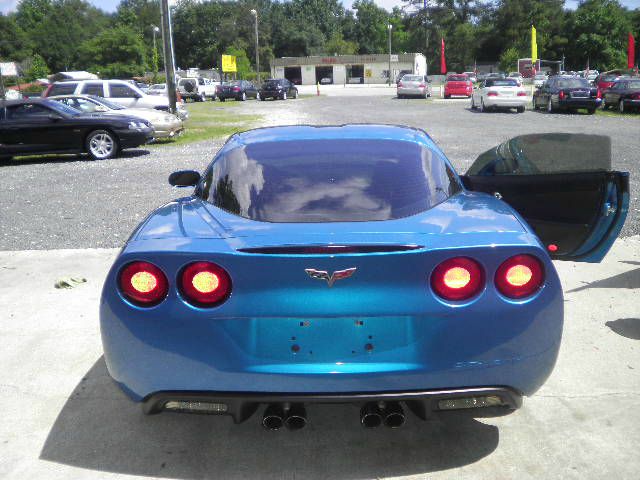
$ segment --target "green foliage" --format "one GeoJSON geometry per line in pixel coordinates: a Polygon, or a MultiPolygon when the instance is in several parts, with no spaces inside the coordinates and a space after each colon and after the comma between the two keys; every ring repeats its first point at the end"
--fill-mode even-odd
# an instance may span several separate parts
{"type": "Polygon", "coordinates": [[[128,78],[141,75],[145,72],[146,66],[145,61],[146,51],[142,36],[130,26],[123,24],[103,30],[100,34],[93,38],[84,42],[79,48],[82,61],[93,71],[98,72],[105,78],[128,78]]]}
{"type": "Polygon", "coordinates": [[[33,49],[33,45],[28,35],[17,24],[14,17],[2,15],[0,13],[0,59],[7,61],[19,61],[30,56],[33,49]]]}
{"type": "Polygon", "coordinates": [[[499,63],[499,69],[505,72],[517,71],[518,63],[518,58],[525,58],[525,56],[521,55],[517,47],[510,47],[502,52],[500,56],[499,63]]]}
{"type": "Polygon", "coordinates": [[[332,55],[336,54],[340,55],[353,54],[357,53],[358,49],[358,45],[354,42],[346,41],[343,37],[341,33],[337,32],[332,35],[332,37],[325,43],[325,53],[328,55],[332,55]]]}
{"type": "Polygon", "coordinates": [[[226,55],[231,55],[236,57],[236,64],[237,70],[236,74],[238,78],[246,78],[247,74],[252,71],[251,64],[244,49],[233,46],[228,47],[224,53],[226,55]]]}
{"type": "Polygon", "coordinates": [[[29,59],[28,66],[23,64],[23,66],[27,68],[24,69],[24,79],[27,81],[32,81],[39,78],[46,78],[50,72],[46,63],[43,58],[39,54],[36,53],[29,59]]]}

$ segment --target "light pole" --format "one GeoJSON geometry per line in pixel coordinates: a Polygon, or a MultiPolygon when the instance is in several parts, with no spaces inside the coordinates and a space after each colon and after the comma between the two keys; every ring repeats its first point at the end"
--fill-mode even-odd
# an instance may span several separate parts
{"type": "Polygon", "coordinates": [[[389,71],[388,80],[388,85],[391,86],[391,78],[392,74],[391,65],[391,34],[393,26],[390,24],[387,25],[388,31],[388,48],[389,52],[388,67],[389,71]]]}
{"type": "Polygon", "coordinates": [[[152,27],[153,39],[153,52],[152,59],[154,71],[154,83],[156,80],[156,78],[158,74],[158,55],[156,41],[156,34],[160,31],[159,27],[156,26],[152,24],[151,27],[152,27]]]}
{"type": "Polygon", "coordinates": [[[164,52],[164,60],[165,72],[170,112],[175,114],[177,110],[177,101],[175,75],[175,66],[173,54],[173,42],[171,28],[171,23],[170,10],[168,4],[168,0],[160,0],[161,12],[163,48],[164,52]]]}
{"type": "Polygon", "coordinates": [[[256,69],[256,80],[259,86],[260,82],[260,76],[259,53],[259,48],[258,25],[258,14],[255,9],[251,9],[250,13],[254,17],[255,21],[255,47],[256,69]]]}

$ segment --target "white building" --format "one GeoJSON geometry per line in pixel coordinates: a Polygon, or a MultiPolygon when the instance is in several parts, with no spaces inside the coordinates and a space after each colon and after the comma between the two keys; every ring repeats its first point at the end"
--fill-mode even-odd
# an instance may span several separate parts
{"type": "MultiPolygon", "coordinates": [[[[369,55],[345,55],[298,57],[287,57],[274,59],[271,64],[271,74],[273,78],[286,78],[296,84],[311,85],[319,83],[324,84],[380,84],[387,83],[389,78],[389,54],[371,54],[369,55]]],[[[391,78],[394,83],[399,74],[410,73],[422,75],[427,75],[426,59],[423,54],[417,53],[391,54],[391,78]]]]}

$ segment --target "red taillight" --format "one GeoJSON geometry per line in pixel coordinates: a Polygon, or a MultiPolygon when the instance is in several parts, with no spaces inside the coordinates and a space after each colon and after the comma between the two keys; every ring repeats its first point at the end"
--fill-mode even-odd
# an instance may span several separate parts
{"type": "Polygon", "coordinates": [[[527,95],[526,91],[518,91],[517,96],[525,96],[527,95]]]}
{"type": "Polygon", "coordinates": [[[631,96],[631,98],[634,100],[640,100],[640,93],[636,93],[631,96]]]}
{"type": "Polygon", "coordinates": [[[602,97],[602,93],[600,89],[597,89],[596,98],[601,99],[602,97]]]}
{"type": "Polygon", "coordinates": [[[419,83],[419,88],[424,88],[427,86],[423,83],[421,83],[420,85],[419,83]]]}
{"type": "Polygon", "coordinates": [[[162,271],[156,266],[148,262],[137,261],[129,264],[122,269],[119,278],[119,286],[124,296],[134,304],[147,307],[155,305],[161,302],[165,297],[168,291],[168,282],[166,277],[162,271]]]}
{"type": "Polygon", "coordinates": [[[489,91],[487,94],[487,96],[498,96],[498,92],[494,91],[489,91]]]}
{"type": "Polygon", "coordinates": [[[500,293],[510,298],[523,298],[531,295],[537,291],[542,287],[544,280],[544,269],[542,263],[536,257],[529,255],[524,254],[511,257],[501,264],[496,273],[495,278],[495,284],[500,293]]]}
{"type": "Polygon", "coordinates": [[[403,87],[404,86],[402,82],[399,82],[398,85],[398,87],[403,87]]]}
{"type": "Polygon", "coordinates": [[[219,304],[225,301],[229,296],[231,292],[231,280],[228,274],[222,267],[210,262],[196,262],[188,265],[182,272],[180,279],[180,287],[182,293],[190,303],[202,307],[211,307],[219,304]]]}
{"type": "Polygon", "coordinates": [[[233,90],[234,92],[238,92],[240,91],[240,87],[234,87],[233,90]]]}
{"type": "Polygon", "coordinates": [[[467,257],[456,257],[447,260],[438,265],[434,270],[431,276],[431,287],[436,294],[446,300],[460,301],[468,299],[480,292],[484,285],[484,273],[482,268],[478,262],[467,257]]]}
{"type": "Polygon", "coordinates": [[[565,92],[563,91],[559,91],[559,99],[562,100],[565,98],[565,92]]]}

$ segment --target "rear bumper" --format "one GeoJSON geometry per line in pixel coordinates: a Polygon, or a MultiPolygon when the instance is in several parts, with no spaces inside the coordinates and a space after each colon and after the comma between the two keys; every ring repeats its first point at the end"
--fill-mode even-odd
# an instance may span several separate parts
{"type": "Polygon", "coordinates": [[[444,95],[447,96],[461,96],[470,97],[472,93],[472,89],[460,88],[447,88],[445,87],[444,91],[444,95]]]}
{"type": "Polygon", "coordinates": [[[433,411],[456,410],[462,408],[477,408],[496,407],[513,410],[522,407],[522,395],[513,389],[505,387],[479,387],[455,389],[420,391],[363,393],[309,394],[274,394],[194,392],[169,391],[156,393],[147,397],[141,405],[145,414],[155,414],[165,411],[227,415],[231,416],[237,424],[247,419],[263,404],[282,403],[321,404],[339,404],[352,403],[361,404],[369,402],[405,402],[408,407],[422,419],[428,418],[433,411]],[[451,402],[457,400],[461,402],[451,402]]]}
{"type": "Polygon", "coordinates": [[[485,106],[491,107],[504,108],[512,108],[523,107],[527,105],[531,101],[531,97],[526,96],[518,97],[517,96],[511,97],[499,97],[501,96],[494,97],[488,96],[484,96],[483,99],[485,106]]]}
{"type": "Polygon", "coordinates": [[[428,91],[427,88],[413,88],[401,87],[397,87],[397,95],[406,95],[419,96],[423,96],[427,95],[428,91]]]}
{"type": "Polygon", "coordinates": [[[595,98],[567,98],[558,101],[559,108],[577,108],[594,109],[598,108],[601,104],[602,100],[595,98]]]}

